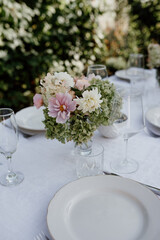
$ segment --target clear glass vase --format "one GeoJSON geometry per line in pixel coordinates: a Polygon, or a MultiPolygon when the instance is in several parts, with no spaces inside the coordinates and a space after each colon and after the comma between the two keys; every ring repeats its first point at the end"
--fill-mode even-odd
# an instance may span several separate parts
{"type": "Polygon", "coordinates": [[[83,156],[88,155],[91,153],[92,149],[92,140],[90,140],[86,143],[82,143],[81,145],[76,146],[76,153],[83,156]]]}
{"type": "Polygon", "coordinates": [[[87,144],[85,144],[79,147],[78,148],[76,152],[76,169],[77,175],[79,178],[87,176],[90,176],[103,174],[103,164],[104,150],[103,145],[90,142],[87,144]]]}

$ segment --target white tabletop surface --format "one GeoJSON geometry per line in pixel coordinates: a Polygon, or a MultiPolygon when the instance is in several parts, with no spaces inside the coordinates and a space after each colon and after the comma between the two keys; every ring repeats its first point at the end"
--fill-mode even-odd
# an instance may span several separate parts
{"type": "MultiPolygon", "coordinates": [[[[42,230],[45,234],[49,236],[46,219],[48,204],[58,190],[67,183],[77,179],[75,167],[76,167],[76,163],[72,151],[75,145],[71,142],[64,145],[55,140],[47,140],[43,134],[34,136],[27,138],[20,134],[19,142],[17,150],[13,156],[13,165],[14,169],[23,172],[25,179],[21,184],[15,187],[8,188],[0,186],[0,239],[5,240],[30,240],[34,239],[34,236],[42,230]]],[[[129,139],[129,156],[131,156],[137,160],[139,164],[139,168],[137,172],[123,175],[123,176],[148,184],[159,187],[160,189],[160,138],[154,138],[143,132],[142,132],[129,139]]],[[[105,150],[104,155],[104,170],[111,171],[109,163],[115,159],[123,153],[123,148],[124,144],[120,138],[112,139],[103,138],[98,131],[96,131],[93,140],[103,144],[105,150]]],[[[154,72],[151,71],[151,77],[146,80],[144,92],[149,89],[155,89],[155,85],[154,72]]],[[[0,175],[6,172],[6,159],[1,154],[0,160],[3,164],[0,168],[0,175]]],[[[110,81],[126,86],[128,83],[122,81],[113,76],[110,81]]]]}

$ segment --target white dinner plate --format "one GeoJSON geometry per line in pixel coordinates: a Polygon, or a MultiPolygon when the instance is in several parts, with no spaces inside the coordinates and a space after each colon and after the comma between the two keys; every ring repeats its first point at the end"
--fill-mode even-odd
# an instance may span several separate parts
{"type": "Polygon", "coordinates": [[[42,107],[38,109],[36,107],[32,106],[25,108],[17,112],[15,116],[16,118],[17,124],[21,131],[27,134],[33,135],[37,133],[45,131],[45,129],[44,125],[42,121],[44,120],[43,107],[42,107]]]}
{"type": "MultiPolygon", "coordinates": [[[[119,70],[115,72],[115,75],[119,78],[127,81],[130,82],[130,79],[126,72],[126,68],[125,70],[119,70]]],[[[144,72],[145,78],[147,78],[151,76],[151,74],[149,72],[145,70],[144,72]]]]}
{"type": "Polygon", "coordinates": [[[160,106],[156,106],[154,107],[153,107],[149,109],[148,110],[145,115],[145,122],[148,129],[155,134],[159,136],[160,136],[160,106]]]}
{"type": "Polygon", "coordinates": [[[132,180],[113,176],[105,176],[95,176],[82,178],[76,181],[72,182],[65,186],[57,192],[51,201],[48,208],[47,220],[48,228],[52,237],[56,240],[134,240],[158,240],[160,235],[160,201],[157,196],[153,194],[150,190],[132,180]]]}

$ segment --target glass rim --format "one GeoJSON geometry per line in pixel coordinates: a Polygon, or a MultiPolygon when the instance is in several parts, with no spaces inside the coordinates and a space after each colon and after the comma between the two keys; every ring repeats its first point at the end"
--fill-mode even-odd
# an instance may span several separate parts
{"type": "Polygon", "coordinates": [[[99,151],[98,152],[98,153],[92,155],[92,151],[91,154],[87,155],[83,155],[82,157],[89,158],[100,156],[102,154],[104,154],[104,146],[102,144],[98,143],[93,143],[92,146],[93,148],[94,144],[95,144],[99,146],[100,148],[101,146],[101,150],[99,151]]]}
{"type": "Polygon", "coordinates": [[[11,108],[0,108],[0,117],[5,116],[3,117],[9,116],[15,113],[14,112],[11,108]],[[10,111],[8,113],[2,114],[1,111],[10,111]]]}
{"type": "Polygon", "coordinates": [[[105,69],[106,71],[106,66],[102,64],[95,64],[88,66],[88,69],[101,70],[105,69]]]}
{"type": "Polygon", "coordinates": [[[133,53],[128,56],[133,57],[139,57],[144,58],[144,55],[139,53],[133,53]]]}

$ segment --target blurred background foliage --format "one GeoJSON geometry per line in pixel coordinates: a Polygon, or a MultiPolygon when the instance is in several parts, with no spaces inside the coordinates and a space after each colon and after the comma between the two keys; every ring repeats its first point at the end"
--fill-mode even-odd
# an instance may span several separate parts
{"type": "Polygon", "coordinates": [[[160,5],[159,0],[114,0],[114,4],[108,5],[105,0],[97,1],[101,4],[94,4],[96,0],[22,0],[0,0],[0,107],[11,107],[16,111],[26,106],[32,105],[32,98],[35,92],[38,91],[39,80],[49,71],[66,71],[73,75],[85,73],[88,65],[95,63],[101,63],[106,65],[110,76],[117,70],[125,68],[129,53],[134,52],[140,52],[145,54],[147,60],[147,46],[151,41],[160,42],[160,5]],[[106,13],[113,13],[114,19],[114,27],[108,27],[103,17],[100,24],[99,18],[106,13]]]}

